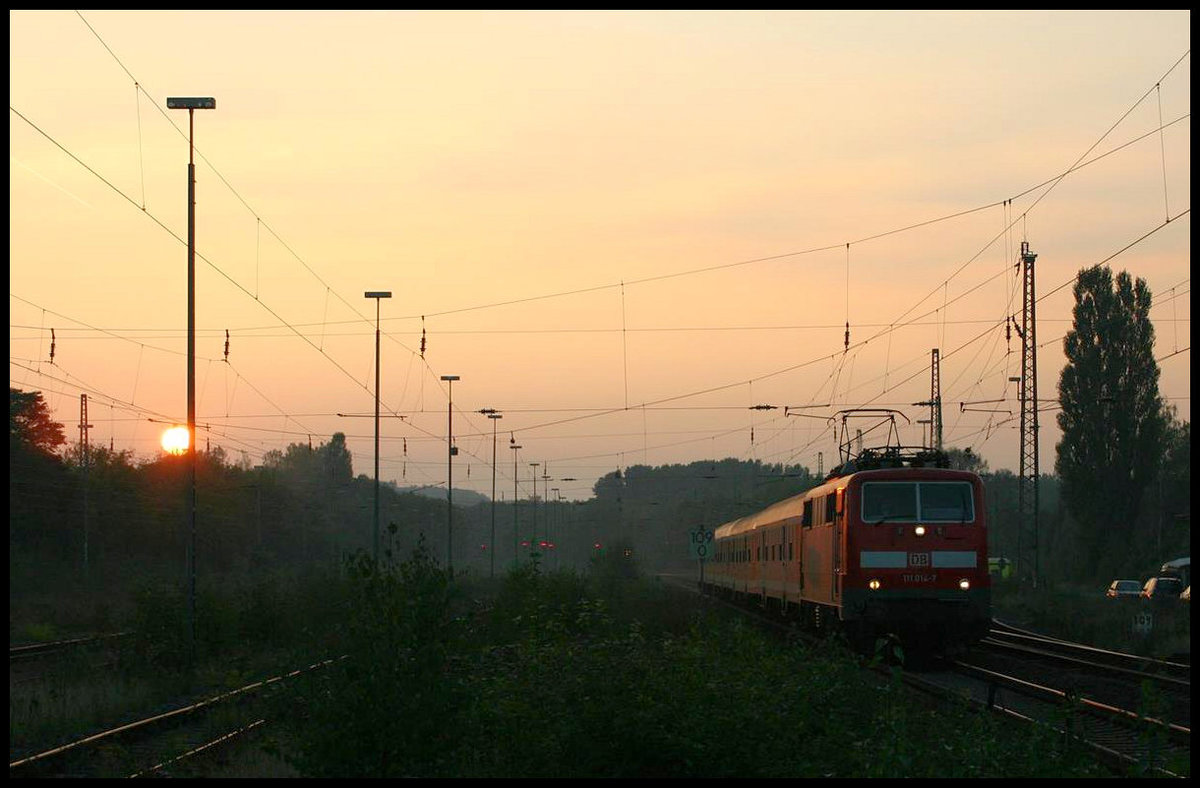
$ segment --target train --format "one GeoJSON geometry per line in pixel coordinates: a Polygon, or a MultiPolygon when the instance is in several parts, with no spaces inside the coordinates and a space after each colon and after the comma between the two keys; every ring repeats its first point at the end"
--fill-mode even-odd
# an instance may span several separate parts
{"type": "Polygon", "coordinates": [[[854,647],[869,653],[879,647],[881,638],[913,654],[943,655],[964,648],[986,636],[991,620],[991,582],[988,569],[988,535],[983,481],[976,473],[949,468],[947,456],[938,450],[887,448],[866,451],[837,467],[815,487],[713,529],[712,558],[706,562],[701,583],[708,592],[762,604],[817,631],[840,629],[854,647]]]}

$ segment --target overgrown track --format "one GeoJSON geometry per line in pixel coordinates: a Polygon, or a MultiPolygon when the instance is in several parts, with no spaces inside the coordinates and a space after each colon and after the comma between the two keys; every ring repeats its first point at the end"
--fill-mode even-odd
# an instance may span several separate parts
{"type": "Polygon", "coordinates": [[[225,693],[83,737],[77,740],[18,758],[10,763],[10,777],[65,776],[88,777],[116,777],[147,776],[211,750],[261,726],[266,722],[257,715],[253,702],[265,691],[282,682],[333,663],[335,659],[328,659],[289,673],[262,680],[225,693]],[[216,730],[205,718],[216,711],[221,712],[224,727],[216,730]],[[240,719],[235,725],[227,722],[232,716],[240,719]]]}
{"type": "Polygon", "coordinates": [[[1190,664],[1122,653],[1049,637],[997,622],[995,626],[975,651],[1001,656],[1016,656],[1041,665],[1048,674],[1064,676],[1064,680],[1073,682],[1076,694],[1086,692],[1111,704],[1133,709],[1145,699],[1145,694],[1152,693],[1163,703],[1165,715],[1174,723],[1190,729],[1190,664]]]}
{"type": "Polygon", "coordinates": [[[111,665],[115,660],[115,651],[120,642],[131,632],[116,633],[37,643],[10,646],[10,686],[36,681],[56,666],[77,658],[87,661],[90,668],[99,669],[111,665]]]}
{"type": "Polygon", "coordinates": [[[10,665],[51,656],[64,654],[86,647],[109,644],[129,635],[129,632],[114,633],[55,641],[10,646],[10,665]]]}

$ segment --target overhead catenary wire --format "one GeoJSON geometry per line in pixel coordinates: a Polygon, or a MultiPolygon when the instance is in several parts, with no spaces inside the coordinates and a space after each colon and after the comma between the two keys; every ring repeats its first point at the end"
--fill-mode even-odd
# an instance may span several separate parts
{"type": "MultiPolygon", "coordinates": [[[[673,274],[666,277],[658,277],[650,278],[641,281],[653,281],[654,279],[665,278],[669,278],[669,276],[675,276],[684,275],[691,272],[683,272],[681,273],[673,274]]],[[[942,284],[944,294],[946,293],[947,285],[949,278],[942,284]]],[[[850,343],[846,342],[842,352],[846,352],[849,348],[849,344],[850,343]]],[[[642,409],[643,411],[643,418],[645,417],[646,407],[643,403],[642,409]]],[[[742,263],[730,264],[728,265],[739,265],[747,263],[752,261],[743,261],[742,263]]],[[[629,406],[628,398],[626,395],[626,400],[625,405],[627,409],[629,406]]],[[[715,270],[715,267],[711,267],[703,270],[715,270]]],[[[622,330],[624,334],[627,328],[628,327],[623,326],[622,330]]],[[[944,324],[945,312],[943,311],[942,315],[943,317],[943,326],[944,324]]],[[[622,293],[624,292],[623,289],[625,283],[623,282],[621,283],[622,289],[622,293]]],[[[892,334],[888,331],[889,342],[892,334]]],[[[317,347],[318,351],[323,352],[321,347],[317,347]]],[[[257,300],[257,286],[256,288],[256,292],[254,296],[257,300]]],[[[850,244],[846,244],[847,250],[848,250],[850,244]]],[[[847,322],[847,331],[849,322],[847,318],[846,324],[847,322]]],[[[847,280],[848,278],[848,265],[847,267],[847,280]]],[[[847,299],[849,295],[847,287],[847,299]]],[[[1161,121],[1160,123],[1160,134],[1161,132],[1161,121]]],[[[772,259],[770,258],[760,258],[763,259],[772,259]]],[[[895,324],[887,324],[891,326],[895,324]]],[[[727,266],[719,266],[722,267],[729,267],[727,266]]],[[[447,314],[445,313],[437,313],[440,314],[447,314]]],[[[848,311],[848,304],[847,306],[847,313],[848,311]]],[[[350,378],[354,379],[351,375],[350,378]]],[[[786,254],[782,256],[787,256],[786,254]]],[[[631,330],[636,330],[635,328],[631,330]]],[[[128,73],[128,70],[125,71],[128,73]]],[[[945,301],[944,306],[945,308],[945,301]]],[[[886,383],[885,388],[886,390],[886,383]]],[[[630,283],[633,284],[633,282],[630,283]]],[[[327,294],[328,297],[328,291],[327,294]]],[[[257,220],[257,215],[256,218],[257,220]]],[[[323,340],[322,343],[323,345],[323,340]]],[[[106,46],[107,49],[107,45],[106,46]]],[[[131,76],[132,79],[132,75],[131,76]]]]}
{"type": "MultiPolygon", "coordinates": [[[[800,252],[784,253],[784,254],[752,259],[724,265],[699,269],[695,269],[688,271],[680,272],[673,274],[645,278],[627,283],[630,284],[639,284],[652,281],[657,281],[665,278],[669,278],[697,273],[701,273],[705,272],[738,265],[746,265],[751,263],[777,259],[803,254],[806,254],[813,251],[821,251],[836,247],[830,246],[826,246],[800,252]]],[[[844,246],[848,249],[851,243],[863,243],[870,240],[875,240],[893,234],[915,228],[925,226],[932,223],[943,221],[977,211],[992,207],[998,204],[1004,204],[1011,203],[1011,198],[1001,203],[993,203],[970,210],[947,215],[939,218],[911,225],[906,227],[893,230],[867,237],[854,242],[847,242],[844,246]]],[[[489,308],[492,306],[504,305],[514,303],[521,303],[528,300],[534,300],[542,298],[547,298],[593,291],[599,289],[604,289],[615,285],[606,285],[593,288],[588,288],[569,291],[565,291],[561,293],[533,297],[532,299],[521,299],[516,301],[504,302],[501,304],[494,304],[477,307],[471,307],[463,309],[451,310],[433,314],[438,315],[451,314],[457,312],[466,311],[469,309],[476,309],[489,308]]],[[[101,176],[60,145],[43,131],[13,108],[9,108],[44,136],[56,145],[60,147],[66,153],[91,172],[103,182],[119,194],[128,200],[129,198],[107,180],[101,176]]],[[[1052,178],[1035,187],[1032,187],[1021,194],[1026,194],[1044,185],[1050,184],[1051,186],[1060,181],[1064,177],[1082,166],[1086,166],[1085,164],[1081,164],[1082,158],[1081,156],[1081,160],[1076,162],[1071,169],[1052,178]]],[[[292,324],[282,320],[274,311],[268,308],[268,311],[275,317],[280,320],[280,323],[291,329],[294,333],[302,338],[307,338],[292,325],[292,324]]],[[[249,294],[246,290],[239,285],[219,268],[215,266],[212,262],[201,256],[204,261],[228,279],[240,289],[249,294]]],[[[977,255],[974,257],[957,270],[946,280],[937,287],[941,287],[952,278],[960,273],[972,260],[976,259],[977,255]]],[[[1088,164],[1092,163],[1108,155],[1113,151],[1111,151],[1086,163],[1088,164]]],[[[626,283],[623,281],[616,286],[623,288],[626,283]]],[[[158,223],[169,232],[171,231],[159,222],[158,223]]],[[[309,267],[301,260],[300,262],[307,268],[309,267]]],[[[1088,150],[1094,149],[1095,145],[1099,143],[1099,141],[1088,150]]],[[[177,240],[182,240],[176,234],[175,236],[177,240]]],[[[370,322],[368,318],[363,317],[362,319],[370,322]]],[[[325,284],[318,276],[318,280],[325,284]]],[[[425,314],[420,317],[424,320],[425,314]]],[[[259,299],[255,296],[252,296],[257,300],[259,299]]],[[[920,301],[916,302],[919,306],[920,301]]],[[[1132,140],[1131,142],[1125,144],[1132,144],[1132,140]]],[[[319,352],[324,352],[319,349],[318,347],[319,352]]],[[[328,288],[328,284],[324,286],[328,288]]],[[[353,311],[357,313],[357,309],[353,311]]],[[[164,115],[164,116],[169,118],[169,116],[164,115]]],[[[1179,218],[1178,216],[1173,218],[1179,218]]]]}

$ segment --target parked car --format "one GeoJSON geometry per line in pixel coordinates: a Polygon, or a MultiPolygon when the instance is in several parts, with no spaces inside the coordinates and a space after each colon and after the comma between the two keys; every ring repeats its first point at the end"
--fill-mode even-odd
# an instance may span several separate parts
{"type": "Polygon", "coordinates": [[[1135,580],[1114,580],[1107,589],[1106,596],[1110,598],[1135,598],[1141,595],[1142,588],[1142,584],[1135,580]]]}
{"type": "Polygon", "coordinates": [[[1190,586],[1190,557],[1182,557],[1164,563],[1157,573],[1158,576],[1173,576],[1181,578],[1185,587],[1190,586]]]}
{"type": "Polygon", "coordinates": [[[1158,576],[1148,579],[1140,594],[1142,598],[1154,602],[1165,603],[1178,601],[1184,587],[1180,578],[1168,576],[1158,576]]]}

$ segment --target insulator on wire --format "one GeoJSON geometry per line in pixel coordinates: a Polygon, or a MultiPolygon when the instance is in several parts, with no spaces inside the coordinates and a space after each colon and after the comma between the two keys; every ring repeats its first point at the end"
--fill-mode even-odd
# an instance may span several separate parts
{"type": "Polygon", "coordinates": [[[51,331],[52,337],[52,341],[50,351],[50,363],[53,364],[55,355],[56,340],[55,335],[54,329],[52,327],[51,331]]]}
{"type": "Polygon", "coordinates": [[[848,350],[849,341],[850,335],[849,325],[847,320],[845,330],[844,345],[844,349],[848,350]]]}
{"type": "Polygon", "coordinates": [[[424,326],[424,316],[422,316],[422,332],[420,346],[420,354],[423,360],[424,359],[426,347],[426,332],[424,326]]]}
{"type": "Polygon", "coordinates": [[[227,364],[228,360],[230,343],[230,338],[228,329],[225,330],[224,360],[227,364]]]}
{"type": "Polygon", "coordinates": [[[402,438],[403,444],[403,455],[407,457],[407,443],[406,438],[402,438]]]}

